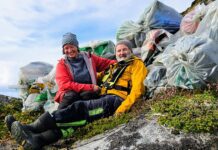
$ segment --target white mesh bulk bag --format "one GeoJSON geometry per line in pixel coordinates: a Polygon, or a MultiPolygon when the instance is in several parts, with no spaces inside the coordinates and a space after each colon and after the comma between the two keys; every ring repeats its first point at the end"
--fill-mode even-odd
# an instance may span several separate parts
{"type": "Polygon", "coordinates": [[[45,76],[46,75],[52,70],[53,66],[47,63],[43,62],[32,62],[28,64],[27,65],[20,68],[19,81],[20,95],[20,96],[24,101],[27,98],[28,94],[28,89],[31,84],[39,77],[45,76]]]}
{"type": "Polygon", "coordinates": [[[167,69],[166,75],[168,84],[172,86],[176,86],[188,89],[192,89],[204,87],[207,83],[214,83],[218,82],[218,51],[217,46],[218,48],[218,43],[210,39],[204,37],[190,36],[185,36],[177,40],[177,42],[168,46],[163,53],[156,58],[155,62],[162,63],[167,69]]]}

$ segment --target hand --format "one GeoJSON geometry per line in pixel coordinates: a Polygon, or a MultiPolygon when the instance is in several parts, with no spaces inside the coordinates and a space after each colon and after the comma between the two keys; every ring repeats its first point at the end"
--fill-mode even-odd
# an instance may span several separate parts
{"type": "Polygon", "coordinates": [[[102,89],[98,86],[96,85],[95,84],[93,89],[95,93],[96,91],[97,93],[102,89]]]}

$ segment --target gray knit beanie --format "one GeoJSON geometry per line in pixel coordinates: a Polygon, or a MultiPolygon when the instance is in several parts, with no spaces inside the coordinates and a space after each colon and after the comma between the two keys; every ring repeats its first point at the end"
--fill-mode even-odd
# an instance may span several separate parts
{"type": "Polygon", "coordinates": [[[66,32],[63,36],[62,43],[62,47],[64,47],[64,45],[69,44],[71,44],[77,47],[78,47],[79,44],[77,39],[76,35],[69,32],[67,34],[66,32]]]}
{"type": "Polygon", "coordinates": [[[115,50],[117,46],[121,44],[125,45],[129,48],[131,52],[133,52],[132,49],[132,43],[128,40],[122,40],[118,41],[115,47],[115,50]]]}

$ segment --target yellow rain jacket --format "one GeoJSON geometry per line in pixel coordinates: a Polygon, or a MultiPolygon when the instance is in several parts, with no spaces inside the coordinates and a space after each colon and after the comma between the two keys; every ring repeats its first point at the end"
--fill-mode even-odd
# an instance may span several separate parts
{"type": "MultiPolygon", "coordinates": [[[[142,97],[142,96],[145,92],[145,88],[143,84],[143,82],[145,78],[147,75],[147,69],[142,61],[142,60],[135,56],[133,56],[133,60],[134,59],[126,68],[115,84],[116,85],[124,87],[128,87],[129,84],[130,88],[130,92],[129,95],[127,91],[118,90],[113,88],[111,89],[106,89],[103,85],[101,92],[101,94],[113,94],[119,96],[124,99],[124,100],[120,106],[117,109],[115,113],[116,114],[122,113],[128,111],[135,102],[142,97]]],[[[111,65],[110,68],[111,72],[117,68],[118,64],[114,64],[116,65],[111,65]]]]}

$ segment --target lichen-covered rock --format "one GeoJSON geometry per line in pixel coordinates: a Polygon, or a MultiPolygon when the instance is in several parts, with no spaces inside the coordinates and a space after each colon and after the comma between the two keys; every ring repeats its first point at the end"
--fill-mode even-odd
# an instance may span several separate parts
{"type": "Polygon", "coordinates": [[[172,130],[169,129],[162,126],[158,125],[156,117],[149,121],[142,116],[132,121],[127,124],[121,126],[104,134],[99,135],[87,140],[76,142],[72,147],[72,149],[83,150],[103,150],[101,149],[108,150],[117,150],[121,149],[126,150],[135,150],[139,149],[144,150],[171,150],[178,149],[176,150],[191,149],[203,149],[214,150],[218,149],[218,134],[210,135],[212,134],[189,134],[181,133],[173,134],[172,130]]]}

